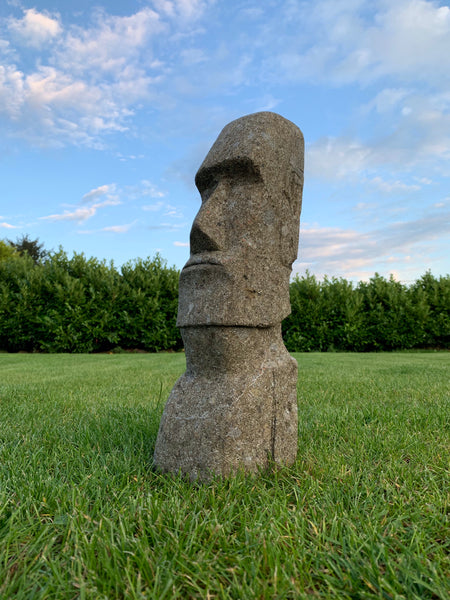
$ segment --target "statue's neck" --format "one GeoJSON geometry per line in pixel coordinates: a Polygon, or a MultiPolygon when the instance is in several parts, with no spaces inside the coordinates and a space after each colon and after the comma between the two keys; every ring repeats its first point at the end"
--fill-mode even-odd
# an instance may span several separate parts
{"type": "Polygon", "coordinates": [[[186,327],[180,328],[185,347],[187,367],[187,374],[197,375],[209,373],[222,374],[237,373],[252,369],[260,369],[263,364],[272,358],[279,359],[281,355],[287,354],[281,335],[281,324],[273,327],[262,328],[250,327],[220,327],[214,326],[186,327]]]}

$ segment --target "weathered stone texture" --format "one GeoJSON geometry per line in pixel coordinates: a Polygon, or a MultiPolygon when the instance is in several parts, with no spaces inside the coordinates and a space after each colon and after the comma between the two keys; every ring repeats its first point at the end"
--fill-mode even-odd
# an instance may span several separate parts
{"type": "Polygon", "coordinates": [[[178,323],[185,344],[187,368],[172,390],[163,415],[155,449],[154,462],[162,470],[189,475],[190,479],[208,480],[212,474],[227,475],[241,468],[252,473],[272,462],[291,465],[297,453],[297,365],[285,349],[281,336],[281,320],[289,314],[289,277],[297,252],[303,178],[303,136],[296,126],[277,114],[264,112],[240,118],[225,127],[212,147],[196,175],[196,183],[202,197],[202,204],[191,229],[191,255],[180,276],[178,323]]]}
{"type": "Polygon", "coordinates": [[[284,347],[279,326],[271,328],[219,327],[182,328],[186,350],[187,370],[173,388],[162,418],[155,455],[155,463],[166,471],[187,473],[191,479],[207,480],[213,473],[226,475],[241,468],[252,473],[272,461],[283,464],[291,464],[295,459],[297,448],[297,397],[296,392],[297,364],[284,347]],[[202,359],[205,355],[207,348],[207,360],[202,359]]]}
{"type": "Polygon", "coordinates": [[[263,112],[240,118],[225,126],[196,174],[196,184],[202,197],[202,205],[193,223],[190,240],[191,256],[181,273],[178,321],[180,327],[200,325],[253,326],[266,327],[278,323],[290,313],[289,294],[289,281],[292,264],[297,255],[303,179],[303,136],[295,125],[275,113],[263,112]]]}

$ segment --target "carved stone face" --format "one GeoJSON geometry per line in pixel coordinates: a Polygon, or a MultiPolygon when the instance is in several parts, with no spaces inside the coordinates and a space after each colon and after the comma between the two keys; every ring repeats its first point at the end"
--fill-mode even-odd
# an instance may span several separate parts
{"type": "Polygon", "coordinates": [[[234,121],[224,128],[205,159],[196,176],[196,183],[202,198],[202,204],[193,224],[190,237],[191,255],[181,274],[178,320],[179,327],[202,325],[249,326],[269,326],[280,322],[290,312],[289,297],[289,279],[292,263],[297,255],[299,223],[303,177],[303,136],[296,126],[282,117],[273,113],[256,113],[234,121]]]}

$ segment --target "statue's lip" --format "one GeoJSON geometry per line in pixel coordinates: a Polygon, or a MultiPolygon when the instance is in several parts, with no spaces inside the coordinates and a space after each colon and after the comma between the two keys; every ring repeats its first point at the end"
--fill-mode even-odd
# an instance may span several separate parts
{"type": "Polygon", "coordinates": [[[194,255],[189,258],[183,269],[186,269],[198,266],[223,266],[222,262],[217,259],[217,258],[210,255],[194,255]]]}

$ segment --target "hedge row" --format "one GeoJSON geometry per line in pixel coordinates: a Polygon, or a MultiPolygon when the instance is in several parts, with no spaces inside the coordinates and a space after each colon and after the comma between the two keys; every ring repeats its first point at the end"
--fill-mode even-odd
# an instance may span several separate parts
{"type": "Polygon", "coordinates": [[[412,285],[408,286],[395,281],[392,277],[388,280],[377,274],[368,281],[354,285],[346,280],[334,278],[320,281],[308,273],[304,277],[294,279],[290,287],[292,313],[283,323],[283,335],[287,348],[291,351],[384,351],[419,348],[450,348],[450,276],[436,278],[428,271],[412,285]]]}
{"type": "MultiPolygon", "coordinates": [[[[32,257],[25,252],[21,254],[0,240],[0,349],[10,351],[71,352],[91,352],[112,350],[116,348],[154,351],[182,349],[182,342],[176,323],[179,272],[173,267],[169,268],[160,256],[130,261],[118,269],[114,265],[75,253],[71,259],[63,250],[47,254],[42,260],[32,257]]],[[[283,336],[289,351],[365,351],[422,348],[450,348],[450,276],[436,278],[428,272],[412,285],[406,286],[392,279],[387,280],[377,274],[369,281],[355,285],[344,279],[331,278],[320,281],[310,274],[294,279],[290,287],[292,313],[283,323],[283,336]]]]}
{"type": "Polygon", "coordinates": [[[75,253],[71,258],[61,249],[48,257],[44,262],[36,264],[30,256],[16,253],[0,260],[0,348],[9,351],[74,352],[90,352],[110,350],[116,348],[156,351],[182,348],[181,338],[175,324],[178,298],[178,271],[174,268],[168,268],[159,255],[152,259],[139,259],[127,263],[118,270],[113,265],[75,253]]]}

